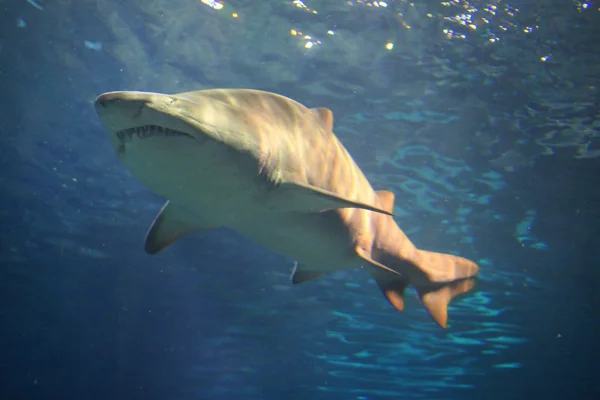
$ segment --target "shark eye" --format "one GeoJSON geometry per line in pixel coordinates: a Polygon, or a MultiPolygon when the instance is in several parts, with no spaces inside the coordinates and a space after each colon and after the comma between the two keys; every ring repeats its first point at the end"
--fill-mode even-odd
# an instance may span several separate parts
{"type": "Polygon", "coordinates": [[[175,99],[171,98],[169,98],[168,101],[169,104],[173,104],[175,101],[175,99]]]}

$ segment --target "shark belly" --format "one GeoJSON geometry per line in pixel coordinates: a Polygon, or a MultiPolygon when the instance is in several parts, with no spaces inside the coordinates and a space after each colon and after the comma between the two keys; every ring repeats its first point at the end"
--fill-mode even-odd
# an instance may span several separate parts
{"type": "Polygon", "coordinates": [[[252,239],[264,247],[294,260],[301,264],[306,270],[321,271],[331,271],[359,267],[361,264],[353,251],[351,236],[335,210],[313,213],[290,212],[286,213],[272,213],[264,209],[257,222],[249,224],[242,223],[232,227],[244,235],[252,239]]]}
{"type": "Polygon", "coordinates": [[[194,215],[198,224],[210,226],[226,226],[236,230],[266,248],[302,263],[306,268],[322,271],[356,267],[358,260],[351,251],[351,241],[346,228],[335,210],[314,213],[274,210],[270,208],[268,198],[273,193],[258,179],[256,164],[246,160],[233,150],[213,140],[203,141],[184,136],[178,137],[165,137],[157,136],[145,139],[135,139],[128,143],[120,154],[122,160],[134,176],[154,192],[166,198],[173,204],[186,209],[194,215]]]}
{"type": "Polygon", "coordinates": [[[125,145],[124,151],[120,153],[120,157],[131,173],[152,191],[168,199],[173,203],[185,208],[197,216],[199,221],[214,225],[229,226],[256,215],[254,207],[261,195],[259,187],[254,180],[256,167],[242,158],[237,160],[233,156],[234,151],[214,140],[200,140],[184,136],[180,137],[162,137],[158,136],[146,139],[135,139],[125,145]]]}

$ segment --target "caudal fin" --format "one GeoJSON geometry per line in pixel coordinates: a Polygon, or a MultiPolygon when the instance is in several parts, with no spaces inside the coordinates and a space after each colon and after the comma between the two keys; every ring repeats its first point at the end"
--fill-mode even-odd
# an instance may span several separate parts
{"type": "Polygon", "coordinates": [[[438,284],[433,287],[417,287],[417,291],[421,301],[430,315],[439,326],[443,328],[447,328],[448,312],[447,308],[450,302],[453,298],[474,288],[475,284],[475,278],[469,278],[444,284],[438,284]]]}
{"type": "Polygon", "coordinates": [[[421,301],[432,318],[443,328],[447,327],[448,314],[447,307],[452,299],[461,294],[465,293],[474,288],[475,284],[475,278],[479,270],[478,265],[467,259],[454,255],[438,253],[420,250],[418,256],[415,261],[416,266],[426,277],[425,282],[413,282],[416,288],[421,301]]]}
{"type": "Polygon", "coordinates": [[[404,311],[404,289],[411,283],[416,289],[422,303],[430,315],[439,326],[446,328],[448,319],[448,305],[453,298],[474,288],[475,284],[475,279],[479,269],[475,263],[464,258],[452,255],[418,250],[417,257],[409,263],[418,270],[407,271],[398,275],[373,266],[367,270],[376,281],[383,293],[391,304],[399,311],[404,311]]]}

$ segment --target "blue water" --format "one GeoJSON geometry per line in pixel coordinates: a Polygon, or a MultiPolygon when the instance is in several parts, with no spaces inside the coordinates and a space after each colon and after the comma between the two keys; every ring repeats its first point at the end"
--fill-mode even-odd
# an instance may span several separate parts
{"type": "Polygon", "coordinates": [[[0,4],[0,399],[325,399],[600,399],[598,364],[600,327],[598,310],[600,198],[597,173],[600,169],[600,1],[502,1],[274,1],[270,2],[162,0],[147,2],[96,0],[16,0],[0,4]],[[92,106],[97,94],[114,90],[141,90],[172,93],[216,87],[248,87],[281,93],[311,107],[329,107],[335,115],[335,131],[375,187],[396,192],[395,220],[417,246],[472,258],[482,267],[476,289],[451,303],[449,329],[443,330],[433,323],[411,290],[407,295],[406,311],[400,314],[389,305],[369,276],[361,271],[336,272],[309,283],[292,287],[289,276],[294,261],[268,251],[226,228],[186,236],[161,254],[149,257],[142,248],[145,231],[165,201],[138,182],[117,158],[92,106]]]}

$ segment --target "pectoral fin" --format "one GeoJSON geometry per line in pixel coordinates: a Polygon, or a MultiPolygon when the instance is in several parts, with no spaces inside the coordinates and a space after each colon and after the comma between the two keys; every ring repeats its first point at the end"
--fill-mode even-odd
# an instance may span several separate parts
{"type": "Polygon", "coordinates": [[[302,267],[296,262],[291,276],[293,284],[298,284],[306,282],[320,277],[325,274],[325,272],[319,271],[308,270],[302,267]]]}
{"type": "Polygon", "coordinates": [[[367,265],[377,267],[381,269],[389,272],[396,275],[401,275],[400,273],[374,260],[371,257],[364,249],[359,246],[358,245],[355,249],[357,255],[367,263],[367,265]]]}
{"type": "Polygon", "coordinates": [[[344,208],[359,208],[389,215],[393,215],[392,213],[383,209],[364,203],[345,198],[337,194],[324,189],[302,183],[284,182],[276,189],[278,200],[286,210],[292,211],[311,212],[319,212],[325,210],[344,208]]]}
{"type": "Polygon", "coordinates": [[[145,251],[150,254],[155,254],[167,247],[185,235],[193,232],[213,228],[204,226],[198,221],[198,217],[192,214],[184,208],[171,204],[167,201],[153,222],[147,233],[145,243],[145,251]]]}

